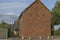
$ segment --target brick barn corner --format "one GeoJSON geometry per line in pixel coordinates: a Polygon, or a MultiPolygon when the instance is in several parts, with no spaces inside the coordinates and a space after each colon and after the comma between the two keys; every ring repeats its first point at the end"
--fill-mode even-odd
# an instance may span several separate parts
{"type": "Polygon", "coordinates": [[[48,37],[49,36],[50,38],[51,34],[51,13],[40,0],[38,0],[34,1],[28,8],[25,8],[27,9],[23,11],[19,17],[18,21],[19,19],[19,36],[26,38],[30,38],[28,37],[33,38],[44,37],[48,37]]]}

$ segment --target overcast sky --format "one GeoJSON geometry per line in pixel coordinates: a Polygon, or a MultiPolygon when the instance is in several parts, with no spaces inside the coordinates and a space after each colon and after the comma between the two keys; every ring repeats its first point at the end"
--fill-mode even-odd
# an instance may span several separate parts
{"type": "MultiPolygon", "coordinates": [[[[6,22],[11,24],[14,23],[15,20],[19,18],[17,17],[21,14],[22,10],[23,12],[25,8],[26,9],[29,5],[35,1],[36,0],[0,0],[0,22],[3,20],[7,21],[6,22]]],[[[44,5],[50,10],[52,10],[52,7],[53,9],[55,2],[56,4],[56,0],[41,0],[44,5]]]]}

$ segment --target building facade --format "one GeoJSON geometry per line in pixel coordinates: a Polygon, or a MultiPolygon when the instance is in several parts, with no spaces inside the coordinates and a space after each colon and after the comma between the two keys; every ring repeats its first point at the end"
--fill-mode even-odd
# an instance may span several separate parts
{"type": "Polygon", "coordinates": [[[43,5],[45,4],[41,4],[43,3],[39,0],[34,1],[25,11],[23,11],[19,17],[19,34],[20,36],[26,38],[30,38],[28,37],[33,38],[44,37],[48,37],[49,36],[50,38],[51,34],[51,12],[43,5]]]}

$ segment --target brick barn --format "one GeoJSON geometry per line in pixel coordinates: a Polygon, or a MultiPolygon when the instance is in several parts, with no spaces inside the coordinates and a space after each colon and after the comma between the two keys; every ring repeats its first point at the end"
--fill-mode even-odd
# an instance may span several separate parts
{"type": "Polygon", "coordinates": [[[36,0],[27,8],[25,8],[27,9],[23,11],[19,17],[18,21],[19,19],[18,23],[19,21],[19,35],[20,37],[29,38],[29,37],[32,38],[47,37],[49,36],[50,38],[51,34],[51,13],[44,5],[40,0],[36,0]]]}

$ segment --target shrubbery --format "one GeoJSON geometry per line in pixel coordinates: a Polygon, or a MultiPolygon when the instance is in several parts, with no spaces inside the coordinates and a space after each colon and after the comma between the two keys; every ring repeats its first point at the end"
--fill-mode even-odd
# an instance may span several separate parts
{"type": "Polygon", "coordinates": [[[54,30],[54,35],[56,36],[60,36],[60,27],[58,30],[54,30]]]}
{"type": "Polygon", "coordinates": [[[11,27],[4,21],[2,21],[0,25],[0,28],[4,28],[8,29],[8,38],[10,35],[11,31],[11,27]]]}

